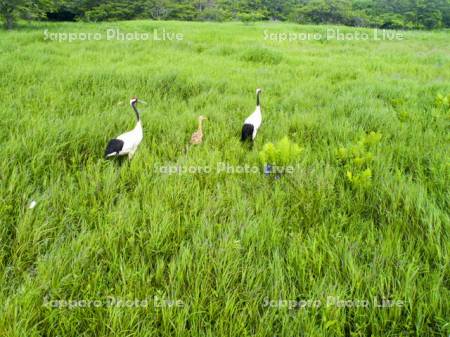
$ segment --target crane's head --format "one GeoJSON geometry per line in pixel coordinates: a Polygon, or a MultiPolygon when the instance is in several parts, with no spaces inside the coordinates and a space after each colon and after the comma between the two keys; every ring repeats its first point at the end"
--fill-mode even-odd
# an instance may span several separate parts
{"type": "Polygon", "coordinates": [[[135,97],[132,97],[130,101],[130,105],[133,106],[137,103],[140,102],[138,103],[148,104],[144,101],[139,99],[138,101],[138,97],[134,96],[135,97]]]}
{"type": "Polygon", "coordinates": [[[206,116],[200,115],[198,118],[199,121],[207,120],[208,118],[206,116]]]}
{"type": "Polygon", "coordinates": [[[256,88],[256,94],[258,94],[262,92],[262,89],[258,88],[257,90],[256,88]]]}

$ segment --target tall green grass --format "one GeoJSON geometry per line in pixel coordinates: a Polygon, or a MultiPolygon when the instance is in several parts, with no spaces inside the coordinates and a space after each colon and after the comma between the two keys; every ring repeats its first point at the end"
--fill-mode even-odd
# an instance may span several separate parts
{"type": "Polygon", "coordinates": [[[449,110],[436,104],[436,95],[450,93],[450,38],[448,32],[406,32],[404,41],[265,41],[263,32],[323,32],[329,27],[263,23],[253,25],[138,21],[94,24],[33,24],[13,32],[0,32],[0,191],[0,336],[447,336],[449,331],[449,110]],[[294,174],[268,180],[263,174],[228,174],[213,170],[218,164],[259,165],[259,153],[265,143],[277,141],[286,136],[304,148],[294,174]],[[145,138],[132,161],[121,163],[101,159],[107,140],[134,126],[134,117],[127,100],[135,94],[150,103],[141,107],[145,138]],[[125,31],[151,32],[155,29],[185,34],[183,41],[87,41],[67,42],[45,41],[43,32],[104,32],[111,26],[125,31]],[[371,149],[371,184],[361,188],[348,180],[347,169],[338,156],[339,148],[349,148],[371,131],[383,134],[379,144],[371,149]],[[43,304],[56,300],[153,299],[181,300],[183,306],[112,307],[52,308],[43,304]],[[239,144],[239,133],[244,119],[254,110],[256,87],[262,87],[263,123],[252,150],[239,144]],[[204,144],[185,150],[199,114],[206,115],[204,144]],[[162,174],[161,166],[212,166],[210,174],[162,174]],[[326,306],[327,297],[370,301],[370,308],[326,306]],[[321,300],[318,308],[294,308],[266,305],[271,301],[321,300]],[[403,307],[374,308],[372,298],[402,301],[403,307]],[[34,209],[27,208],[33,199],[38,203],[34,209]]]}

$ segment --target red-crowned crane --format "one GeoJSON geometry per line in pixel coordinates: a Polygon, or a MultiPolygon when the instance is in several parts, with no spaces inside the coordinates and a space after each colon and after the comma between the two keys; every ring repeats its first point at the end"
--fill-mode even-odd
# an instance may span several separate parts
{"type": "Polygon", "coordinates": [[[245,141],[249,139],[249,140],[253,141],[255,138],[262,121],[261,109],[260,104],[260,97],[261,89],[256,89],[256,109],[244,122],[243,129],[242,127],[241,141],[245,141]]]}
{"type": "Polygon", "coordinates": [[[128,155],[128,158],[131,159],[136,151],[143,138],[143,131],[142,124],[139,111],[136,106],[138,102],[146,104],[143,100],[139,100],[139,102],[137,97],[134,97],[130,100],[130,104],[136,115],[137,122],[134,128],[130,131],[124,133],[115,138],[110,140],[107,145],[105,152],[105,158],[108,158],[118,156],[128,155]]]}

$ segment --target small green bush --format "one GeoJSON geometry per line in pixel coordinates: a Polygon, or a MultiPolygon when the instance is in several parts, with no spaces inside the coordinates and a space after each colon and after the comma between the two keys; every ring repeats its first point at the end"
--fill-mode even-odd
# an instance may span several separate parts
{"type": "Polygon", "coordinates": [[[450,109],[450,92],[447,96],[441,95],[443,94],[438,94],[435,100],[435,104],[437,108],[448,109],[450,109]]]}
{"type": "Polygon", "coordinates": [[[288,137],[285,137],[275,144],[271,143],[264,144],[262,152],[260,151],[259,155],[262,165],[266,165],[268,164],[279,167],[288,165],[294,163],[300,156],[303,150],[303,148],[296,144],[290,141],[288,137]]]}
{"type": "Polygon", "coordinates": [[[364,170],[364,171],[356,173],[355,175],[350,171],[346,172],[347,179],[351,182],[353,186],[360,188],[367,188],[371,186],[371,184],[372,172],[370,168],[368,168],[364,170]]]}
{"type": "Polygon", "coordinates": [[[358,188],[367,188],[371,186],[372,172],[371,168],[369,166],[374,159],[374,154],[369,150],[381,142],[382,134],[377,132],[372,131],[361,138],[358,142],[347,147],[341,147],[337,149],[336,154],[337,158],[344,166],[346,170],[346,177],[353,187],[358,188]]]}
{"type": "Polygon", "coordinates": [[[402,111],[397,113],[397,118],[398,118],[400,122],[406,122],[410,119],[410,115],[409,113],[405,111],[402,111]]]}

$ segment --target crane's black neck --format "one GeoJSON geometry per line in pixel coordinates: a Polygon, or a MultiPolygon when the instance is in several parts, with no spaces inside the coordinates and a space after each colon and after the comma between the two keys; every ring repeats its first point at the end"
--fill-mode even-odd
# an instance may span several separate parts
{"type": "Polygon", "coordinates": [[[136,107],[136,102],[133,102],[131,105],[136,115],[137,120],[139,123],[140,119],[140,114],[136,107]]]}
{"type": "Polygon", "coordinates": [[[260,106],[260,98],[259,97],[260,93],[258,90],[257,94],[256,105],[259,106],[260,106]]]}

